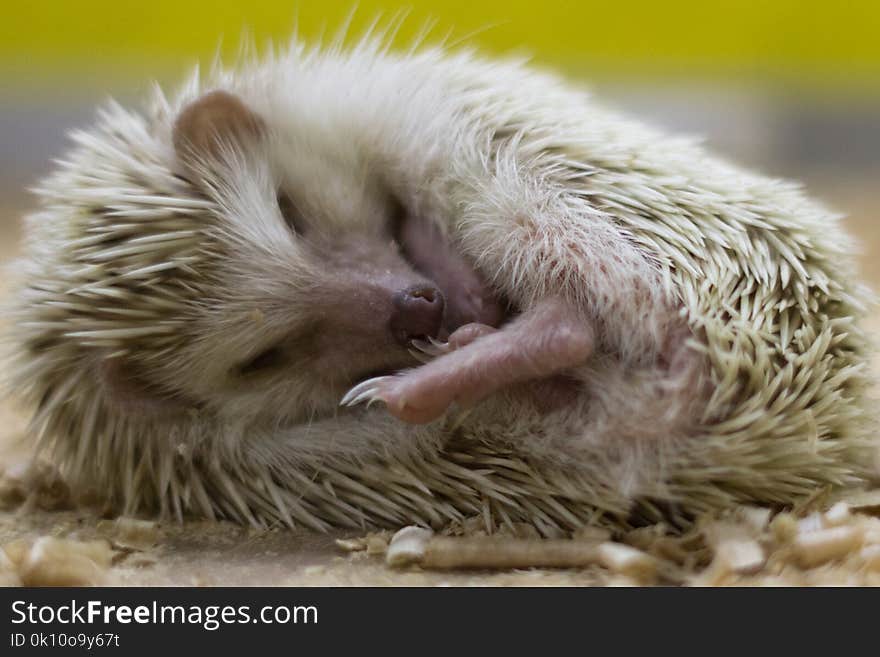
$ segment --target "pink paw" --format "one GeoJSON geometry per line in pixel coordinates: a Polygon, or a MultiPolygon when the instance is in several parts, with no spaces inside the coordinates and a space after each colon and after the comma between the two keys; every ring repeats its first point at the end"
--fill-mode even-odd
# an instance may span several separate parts
{"type": "Polygon", "coordinates": [[[386,405],[390,413],[402,421],[415,424],[422,424],[430,422],[441,416],[454,401],[454,397],[441,387],[434,386],[422,379],[418,369],[398,374],[371,378],[356,385],[342,398],[340,405],[353,406],[364,403],[368,406],[376,402],[381,402],[386,405]]]}
{"type": "MultiPolygon", "coordinates": [[[[412,342],[412,354],[426,363],[420,367],[393,375],[373,378],[356,385],[342,398],[341,405],[352,405],[382,401],[394,417],[410,423],[426,423],[441,417],[453,403],[468,407],[502,389],[520,384],[552,378],[585,362],[593,351],[593,329],[556,299],[547,301],[500,330],[478,323],[464,325],[454,332],[446,344],[435,340],[412,342]]],[[[552,385],[544,395],[554,404],[571,398],[572,384],[566,383],[562,394],[552,385]]]]}
{"type": "MultiPolygon", "coordinates": [[[[353,387],[341,400],[340,405],[353,406],[363,403],[370,404],[377,402],[385,404],[391,414],[405,422],[421,424],[437,419],[455,402],[470,403],[472,395],[468,394],[468,377],[457,377],[455,367],[450,370],[436,365],[429,368],[425,367],[390,375],[371,378],[353,387]]],[[[416,359],[426,364],[473,343],[479,337],[496,332],[493,327],[477,323],[472,323],[461,327],[454,332],[446,344],[430,337],[427,341],[413,340],[410,352],[416,359]]]]}

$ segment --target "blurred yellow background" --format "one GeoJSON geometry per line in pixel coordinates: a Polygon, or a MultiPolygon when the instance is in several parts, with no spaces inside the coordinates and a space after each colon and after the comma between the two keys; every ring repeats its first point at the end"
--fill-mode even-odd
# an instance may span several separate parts
{"type": "MultiPolygon", "coordinates": [[[[880,3],[875,0],[712,0],[630,0],[626,3],[593,1],[541,2],[514,0],[426,2],[417,0],[402,2],[365,0],[358,3],[352,22],[352,33],[359,33],[377,16],[407,15],[399,34],[404,42],[419,34],[430,21],[436,25],[432,35],[439,38],[450,31],[452,40],[464,38],[492,53],[525,49],[541,63],[604,74],[723,75],[781,77],[810,84],[872,84],[880,73],[880,3]]],[[[278,0],[155,0],[135,2],[105,0],[55,1],[7,2],[0,28],[0,56],[11,73],[24,77],[36,70],[62,77],[82,70],[123,72],[127,69],[171,65],[213,55],[222,36],[224,53],[232,53],[245,27],[262,43],[268,38],[286,40],[296,22],[302,35],[310,38],[335,31],[352,13],[353,1],[297,2],[278,0]]]]}

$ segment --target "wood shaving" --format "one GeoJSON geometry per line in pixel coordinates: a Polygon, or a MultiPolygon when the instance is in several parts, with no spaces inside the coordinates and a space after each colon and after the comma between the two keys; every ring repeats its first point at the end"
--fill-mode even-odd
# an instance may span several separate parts
{"type": "Polygon", "coordinates": [[[417,566],[427,570],[505,570],[561,568],[586,570],[599,568],[598,581],[607,585],[686,584],[698,586],[747,585],[789,586],[832,583],[847,584],[880,584],[880,519],[856,511],[849,503],[838,501],[822,513],[813,504],[804,506],[799,513],[811,512],[801,518],[794,512],[773,513],[770,509],[744,506],[716,516],[703,518],[684,534],[677,534],[662,523],[632,530],[614,538],[608,529],[588,526],[573,533],[569,539],[541,539],[517,536],[512,530],[499,527],[497,533],[489,535],[479,518],[463,520],[437,534],[418,527],[408,527],[394,535],[384,561],[391,567],[417,566]]]}
{"type": "Polygon", "coordinates": [[[5,550],[0,550],[0,587],[9,587],[22,586],[22,582],[15,563],[10,559],[5,550]]]}
{"type": "Polygon", "coordinates": [[[426,554],[433,535],[432,530],[414,526],[410,526],[402,529],[395,534],[388,547],[386,555],[386,563],[393,567],[400,567],[412,564],[424,565],[426,554]]]}
{"type": "Polygon", "coordinates": [[[4,546],[4,553],[24,586],[93,586],[106,583],[108,571],[114,554],[108,542],[103,540],[89,541],[82,541],[44,536],[30,544],[21,540],[4,546]]]}
{"type": "Polygon", "coordinates": [[[391,540],[391,532],[387,531],[379,531],[370,533],[362,537],[338,539],[335,540],[335,545],[344,551],[352,553],[357,552],[364,552],[370,555],[379,555],[385,553],[391,540]]]}
{"type": "Polygon", "coordinates": [[[72,508],[73,502],[69,488],[55,468],[44,461],[34,461],[29,459],[13,463],[0,470],[0,509],[9,510],[20,508],[24,511],[34,508],[49,511],[72,508]]]}
{"type": "Polygon", "coordinates": [[[160,538],[160,530],[158,522],[127,517],[120,517],[114,520],[101,520],[97,526],[98,531],[108,536],[115,547],[131,550],[142,551],[154,547],[160,538]]]}
{"type": "Polygon", "coordinates": [[[393,567],[415,565],[429,569],[510,569],[542,567],[547,568],[579,568],[601,564],[612,572],[645,581],[653,578],[656,562],[651,556],[635,548],[620,543],[565,539],[522,539],[509,536],[471,536],[461,537],[435,536],[431,530],[413,526],[400,530],[393,538],[386,554],[386,563],[393,567]]]}
{"type": "Polygon", "coordinates": [[[795,539],[794,546],[795,555],[802,566],[811,567],[836,559],[840,559],[861,547],[863,539],[863,532],[860,527],[846,526],[804,532],[795,539]]]}

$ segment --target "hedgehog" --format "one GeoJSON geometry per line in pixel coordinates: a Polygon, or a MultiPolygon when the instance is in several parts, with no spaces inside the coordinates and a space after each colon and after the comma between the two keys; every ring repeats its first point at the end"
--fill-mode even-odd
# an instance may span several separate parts
{"type": "Polygon", "coordinates": [[[36,450],[50,454],[74,489],[95,491],[119,512],[224,519],[262,527],[357,528],[448,525],[476,515],[489,531],[525,522],[547,536],[593,524],[620,529],[663,520],[682,527],[701,514],[744,503],[785,508],[827,489],[861,485],[873,476],[874,426],[867,397],[869,340],[859,325],[871,299],[856,279],[852,242],[833,213],[805,197],[798,185],[756,175],[710,154],[694,139],[666,135],[594,100],[585,90],[526,62],[428,46],[398,52],[381,38],[368,37],[353,46],[310,46],[296,40],[287,48],[193,75],[170,97],[156,85],[143,106],[132,110],[110,101],[94,126],[73,134],[74,147],[35,191],[39,207],[25,219],[25,247],[10,313],[10,388],[34,410],[30,426],[36,450]]]}

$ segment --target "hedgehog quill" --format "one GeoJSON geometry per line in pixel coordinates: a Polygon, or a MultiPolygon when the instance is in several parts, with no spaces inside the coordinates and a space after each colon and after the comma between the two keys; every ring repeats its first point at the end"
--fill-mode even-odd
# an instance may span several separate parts
{"type": "Polygon", "coordinates": [[[866,397],[868,340],[859,325],[869,297],[855,279],[851,244],[834,214],[804,196],[797,185],[764,178],[718,159],[691,141],[666,135],[610,110],[556,77],[514,62],[428,48],[397,54],[375,38],[352,47],[310,48],[295,42],[286,51],[198,75],[171,97],[157,88],[141,110],[108,104],[93,127],[74,134],[74,148],[37,190],[39,208],[26,219],[25,256],[18,265],[11,345],[12,388],[35,409],[30,429],[75,488],[95,490],[121,511],[220,518],[261,526],[360,527],[440,526],[477,514],[490,528],[525,521],[547,536],[594,523],[620,528],[665,518],[682,525],[699,513],[736,504],[791,505],[823,488],[856,485],[873,475],[874,426],[866,397]]]}

